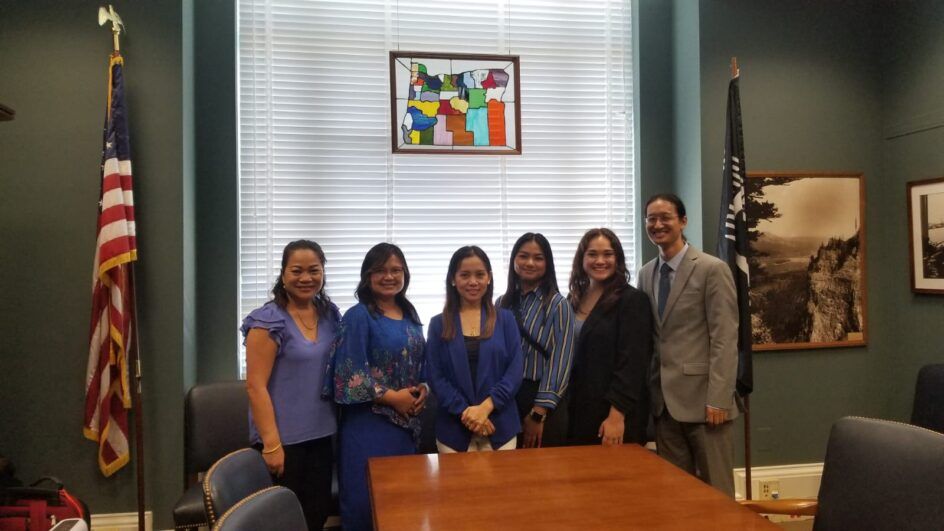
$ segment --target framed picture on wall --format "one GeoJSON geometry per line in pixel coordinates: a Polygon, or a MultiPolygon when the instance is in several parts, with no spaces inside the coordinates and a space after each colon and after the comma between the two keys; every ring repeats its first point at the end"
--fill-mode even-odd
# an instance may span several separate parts
{"type": "Polygon", "coordinates": [[[748,172],[746,211],[751,252],[749,258],[751,277],[750,297],[754,350],[775,350],[859,346],[866,345],[865,197],[864,178],[861,173],[763,172],[748,172]]]}
{"type": "Polygon", "coordinates": [[[907,182],[907,195],[909,219],[909,241],[912,291],[920,293],[944,294],[944,177],[935,179],[907,182]]]}
{"type": "Polygon", "coordinates": [[[521,154],[519,56],[445,53],[398,52],[390,51],[391,130],[392,152],[399,153],[512,155],[521,154]]]}

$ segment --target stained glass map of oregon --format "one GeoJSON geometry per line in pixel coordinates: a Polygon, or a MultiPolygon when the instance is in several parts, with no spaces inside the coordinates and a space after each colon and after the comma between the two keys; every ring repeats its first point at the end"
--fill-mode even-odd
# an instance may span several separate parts
{"type": "Polygon", "coordinates": [[[401,52],[390,52],[391,88],[391,125],[393,152],[480,154],[520,154],[520,108],[518,81],[518,56],[513,56],[401,52]]]}

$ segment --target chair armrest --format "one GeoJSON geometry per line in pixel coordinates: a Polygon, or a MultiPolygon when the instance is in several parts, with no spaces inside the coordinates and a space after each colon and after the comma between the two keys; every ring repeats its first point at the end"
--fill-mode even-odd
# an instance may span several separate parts
{"type": "Polygon", "coordinates": [[[763,514],[797,515],[806,516],[815,516],[817,511],[818,501],[814,499],[779,499],[775,500],[743,500],[738,503],[758,513],[763,514]]]}

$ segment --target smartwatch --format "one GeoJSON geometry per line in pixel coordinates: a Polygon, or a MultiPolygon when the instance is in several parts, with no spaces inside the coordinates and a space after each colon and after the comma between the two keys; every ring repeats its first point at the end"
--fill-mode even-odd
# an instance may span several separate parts
{"type": "Polygon", "coordinates": [[[548,413],[542,414],[533,409],[532,409],[529,414],[530,419],[535,422],[543,424],[546,420],[548,413]]]}

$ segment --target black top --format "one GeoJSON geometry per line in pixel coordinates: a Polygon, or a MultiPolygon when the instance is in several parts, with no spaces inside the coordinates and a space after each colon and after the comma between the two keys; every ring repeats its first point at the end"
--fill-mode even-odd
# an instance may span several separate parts
{"type": "Polygon", "coordinates": [[[571,383],[570,425],[569,436],[571,444],[599,444],[598,432],[600,424],[608,416],[611,404],[625,415],[624,442],[645,443],[649,413],[648,370],[653,351],[653,318],[648,295],[628,285],[617,302],[605,309],[597,304],[581,327],[577,340],[571,383]]]}
{"type": "Polygon", "coordinates": [[[464,342],[468,357],[469,364],[472,383],[474,389],[477,381],[477,367],[479,358],[480,336],[464,336],[464,342]]]}

